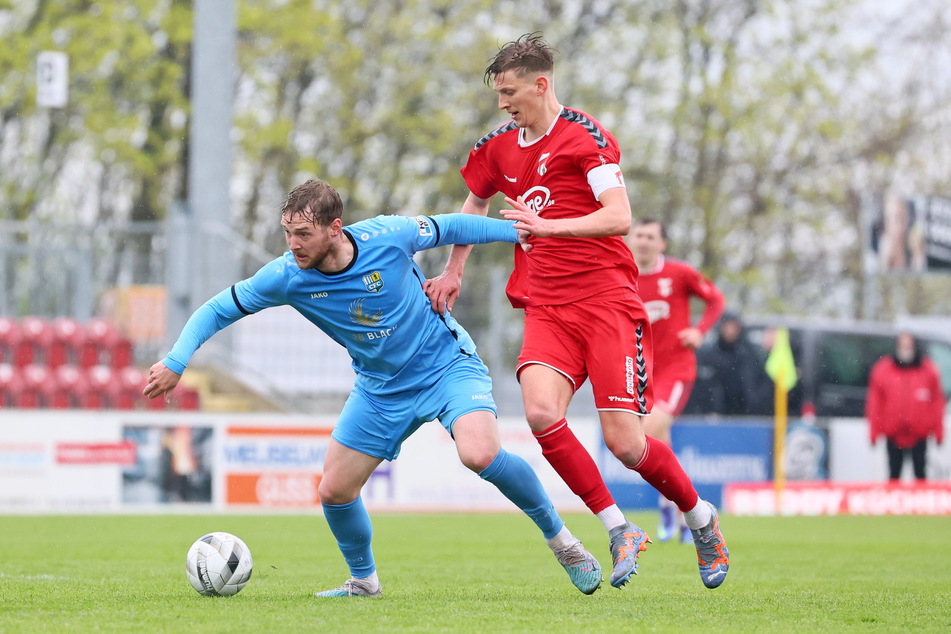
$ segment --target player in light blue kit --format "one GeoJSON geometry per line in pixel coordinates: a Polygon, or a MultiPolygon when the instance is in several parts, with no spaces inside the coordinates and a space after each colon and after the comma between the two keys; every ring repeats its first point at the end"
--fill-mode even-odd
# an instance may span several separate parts
{"type": "Polygon", "coordinates": [[[381,596],[381,588],[371,547],[372,526],[359,492],[380,462],[397,458],[402,442],[424,423],[437,419],[453,437],[461,462],[499,490],[534,521],[576,588],[588,595],[598,589],[602,580],[600,565],[563,523],[533,470],[522,458],[501,449],[488,370],[477,354],[472,339],[452,317],[435,313],[422,287],[425,277],[412,258],[417,251],[452,244],[479,244],[497,241],[518,242],[514,222],[464,214],[407,217],[380,216],[344,227],[341,220],[343,205],[337,192],[325,182],[311,179],[292,190],[283,204],[281,220],[289,250],[250,277],[219,293],[193,313],[167,357],[151,367],[144,395],[153,398],[167,394],[176,386],[193,353],[215,333],[244,316],[273,306],[290,305],[349,351],[357,379],[333,431],[318,492],[327,522],[350,569],[351,578],[338,588],[316,593],[320,597],[381,596]]]}

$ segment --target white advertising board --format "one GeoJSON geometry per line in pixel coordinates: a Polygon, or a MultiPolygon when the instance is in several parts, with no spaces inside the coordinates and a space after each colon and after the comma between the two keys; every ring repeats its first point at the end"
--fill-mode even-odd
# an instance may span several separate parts
{"type": "MultiPolygon", "coordinates": [[[[317,492],[334,419],[277,415],[225,415],[190,413],[90,412],[0,410],[0,513],[157,512],[167,510],[204,512],[209,510],[321,512],[317,492]]],[[[514,511],[515,507],[492,486],[460,464],[453,442],[438,423],[427,423],[405,443],[396,461],[382,463],[364,489],[364,500],[370,510],[449,510],[514,511]]],[[[499,420],[503,447],[525,458],[537,472],[560,512],[584,509],[549,466],[523,420],[499,420]]],[[[596,424],[580,421],[572,423],[576,435],[594,454],[600,438],[596,424]]]]}
{"type": "MultiPolygon", "coordinates": [[[[212,414],[185,412],[45,411],[0,409],[0,513],[193,512],[221,511],[320,512],[318,490],[334,417],[257,414],[212,414]]],[[[440,424],[426,423],[404,443],[401,455],[395,461],[382,463],[363,490],[363,497],[370,510],[414,511],[440,510],[514,512],[514,506],[494,487],[460,464],[454,444],[440,424]]],[[[886,481],[884,448],[868,446],[866,424],[862,420],[840,419],[830,425],[829,482],[882,482],[886,481]]],[[[499,419],[500,438],[505,449],[524,458],[535,471],[560,512],[585,511],[582,504],[553,471],[522,418],[499,419]]],[[[571,421],[573,432],[596,459],[604,473],[614,473],[614,460],[603,447],[596,421],[576,418],[571,421]]],[[[929,448],[929,480],[951,481],[951,442],[929,448]]],[[[727,441],[713,433],[723,431],[722,426],[711,426],[711,443],[719,446],[727,441]]],[[[637,507],[615,490],[621,505],[637,507]]],[[[703,487],[703,478],[694,473],[698,487],[703,487]]],[[[686,462],[687,471],[696,471],[696,465],[686,462]]]]}

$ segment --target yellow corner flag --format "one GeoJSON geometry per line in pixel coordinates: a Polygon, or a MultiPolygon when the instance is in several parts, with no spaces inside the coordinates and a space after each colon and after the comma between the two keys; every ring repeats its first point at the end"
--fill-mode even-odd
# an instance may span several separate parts
{"type": "Polygon", "coordinates": [[[796,385],[798,378],[794,360],[789,340],[789,332],[787,328],[778,328],[775,333],[775,339],[765,365],[765,371],[776,384],[787,392],[796,385]]]}
{"type": "Polygon", "coordinates": [[[775,333],[775,339],[765,365],[765,371],[775,383],[775,402],[774,457],[774,481],[776,514],[780,516],[783,512],[782,494],[785,484],[785,446],[788,410],[788,391],[797,384],[798,377],[790,344],[788,328],[778,328],[775,333]]]}

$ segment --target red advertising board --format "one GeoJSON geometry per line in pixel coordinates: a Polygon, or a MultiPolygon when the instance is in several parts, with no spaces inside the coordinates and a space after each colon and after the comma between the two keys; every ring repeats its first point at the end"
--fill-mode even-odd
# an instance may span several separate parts
{"type": "Polygon", "coordinates": [[[781,491],[777,491],[772,482],[732,483],[724,486],[724,499],[726,512],[738,515],[951,515],[951,482],[943,481],[912,483],[842,483],[819,481],[815,482],[789,482],[781,491]]]}

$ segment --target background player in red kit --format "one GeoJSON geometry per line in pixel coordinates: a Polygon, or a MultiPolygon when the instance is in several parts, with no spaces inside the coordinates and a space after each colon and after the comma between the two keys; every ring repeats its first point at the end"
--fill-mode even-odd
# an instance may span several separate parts
{"type": "MultiPolygon", "coordinates": [[[[621,588],[636,571],[638,553],[646,547],[647,533],[625,519],[608,490],[593,459],[569,428],[565,416],[573,393],[590,377],[606,446],[626,466],[634,470],[666,497],[675,500],[693,530],[702,580],[707,587],[719,587],[727,574],[729,562],[715,507],[701,499],[668,445],[647,438],[640,419],[651,411],[652,401],[649,379],[651,356],[650,325],[637,292],[637,267],[622,237],[630,231],[631,211],[619,163],[620,153],[616,140],[596,119],[578,110],[562,107],[554,92],[552,50],[538,34],[528,34],[502,47],[485,71],[485,80],[498,94],[498,104],[512,119],[477,141],[461,171],[470,193],[462,207],[464,213],[487,214],[492,196],[501,191],[512,208],[500,212],[530,234],[530,251],[515,250],[515,266],[506,290],[512,305],[525,310],[524,338],[517,369],[527,420],[548,462],[608,529],[613,562],[611,585],[621,588]]],[[[454,247],[443,274],[426,284],[434,309],[444,313],[458,295],[469,247],[454,247]]]]}
{"type": "MultiPolygon", "coordinates": [[[[725,300],[718,288],[700,272],[685,262],[664,256],[667,232],[660,221],[645,218],[638,221],[627,238],[639,270],[638,293],[643,301],[651,323],[654,358],[652,378],[653,382],[654,408],[644,420],[644,429],[648,436],[671,445],[671,425],[687,403],[696,377],[697,367],[695,350],[700,346],[705,335],[715,324],[724,310],[725,300]],[[691,298],[699,298],[706,306],[697,324],[692,326],[691,298]]],[[[676,504],[660,496],[660,520],[657,536],[662,542],[674,538],[679,523],[681,541],[690,541],[691,534],[679,513],[676,504]]]]}

